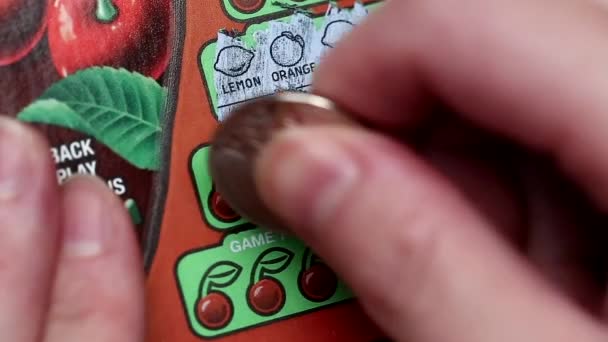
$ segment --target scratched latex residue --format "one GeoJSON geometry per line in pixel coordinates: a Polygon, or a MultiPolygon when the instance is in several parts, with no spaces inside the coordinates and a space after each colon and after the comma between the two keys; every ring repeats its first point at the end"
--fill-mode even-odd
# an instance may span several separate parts
{"type": "Polygon", "coordinates": [[[286,20],[277,20],[250,27],[245,36],[235,37],[220,32],[218,36],[214,67],[214,80],[217,91],[218,118],[221,122],[234,107],[246,101],[284,90],[294,90],[307,91],[312,80],[312,74],[326,52],[335,47],[340,40],[367,16],[368,12],[364,6],[358,3],[351,9],[342,9],[331,5],[325,15],[319,18],[312,18],[302,13],[296,13],[286,20]]]}

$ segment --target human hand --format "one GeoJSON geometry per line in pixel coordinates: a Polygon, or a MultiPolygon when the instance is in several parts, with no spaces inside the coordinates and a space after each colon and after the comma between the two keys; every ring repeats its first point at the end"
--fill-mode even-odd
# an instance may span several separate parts
{"type": "Polygon", "coordinates": [[[430,0],[424,1],[389,1],[340,44],[320,66],[316,74],[315,92],[333,99],[376,130],[347,127],[291,127],[278,132],[255,160],[257,187],[265,202],[349,284],[370,316],[391,337],[399,341],[493,342],[512,341],[607,341],[606,228],[599,219],[608,209],[608,95],[608,46],[608,13],[603,3],[588,1],[430,0]],[[591,201],[571,190],[556,170],[560,169],[583,188],[591,201]],[[394,137],[418,130],[416,149],[394,137]],[[551,157],[557,168],[535,156],[537,152],[551,157]],[[445,115],[446,107],[460,116],[445,115]]]}
{"type": "Polygon", "coordinates": [[[31,129],[5,117],[0,117],[0,304],[0,341],[29,342],[111,341],[124,342],[142,341],[143,332],[143,273],[134,230],[121,202],[102,182],[91,177],[77,177],[58,187],[49,148],[44,140],[31,129]]]}

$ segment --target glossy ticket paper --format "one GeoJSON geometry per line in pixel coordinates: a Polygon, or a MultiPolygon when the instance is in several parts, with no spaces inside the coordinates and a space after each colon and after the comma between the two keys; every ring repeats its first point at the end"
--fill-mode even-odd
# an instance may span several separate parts
{"type": "Polygon", "coordinates": [[[382,341],[382,335],[364,314],[350,290],[314,251],[297,239],[256,226],[238,216],[215,191],[207,166],[211,138],[216,127],[237,105],[284,90],[308,91],[316,68],[342,38],[383,3],[379,1],[251,0],[7,0],[0,7],[0,32],[4,33],[0,49],[0,112],[36,126],[49,138],[59,184],[74,174],[92,174],[103,178],[129,211],[142,243],[147,277],[147,342],[241,341],[382,341]]]}

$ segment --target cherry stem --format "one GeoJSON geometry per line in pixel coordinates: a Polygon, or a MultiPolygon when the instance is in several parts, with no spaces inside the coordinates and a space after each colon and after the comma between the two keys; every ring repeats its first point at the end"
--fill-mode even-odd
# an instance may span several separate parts
{"type": "Polygon", "coordinates": [[[212,285],[208,280],[206,277],[201,284],[201,296],[204,297],[206,296],[213,290],[212,285]]]}
{"type": "Polygon", "coordinates": [[[313,258],[313,254],[310,248],[306,248],[303,258],[302,263],[302,269],[305,270],[311,267],[312,262],[313,258]]]}
{"type": "Polygon", "coordinates": [[[265,254],[264,252],[262,255],[260,255],[253,265],[251,275],[251,280],[250,280],[252,285],[255,284],[261,280],[262,280],[265,275],[267,270],[266,269],[263,265],[260,265],[261,261],[262,261],[265,254]]]}
{"type": "Polygon", "coordinates": [[[207,296],[213,289],[213,283],[214,282],[210,281],[209,275],[213,269],[209,269],[203,276],[200,283],[199,291],[201,298],[207,296]]]}
{"type": "Polygon", "coordinates": [[[112,0],[97,0],[97,5],[95,14],[97,19],[101,22],[106,23],[111,23],[117,18],[118,14],[118,9],[112,0]]]}
{"type": "Polygon", "coordinates": [[[264,267],[256,267],[256,268],[253,273],[254,275],[254,280],[253,282],[254,284],[258,282],[263,278],[265,274],[265,270],[264,267]]]}

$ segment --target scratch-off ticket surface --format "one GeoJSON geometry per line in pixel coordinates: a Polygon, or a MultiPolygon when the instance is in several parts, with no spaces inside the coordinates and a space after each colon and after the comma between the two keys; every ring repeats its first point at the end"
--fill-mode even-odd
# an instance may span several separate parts
{"type": "Polygon", "coordinates": [[[216,190],[208,166],[208,157],[216,127],[240,104],[284,90],[309,92],[315,71],[330,52],[381,3],[374,0],[353,1],[287,0],[280,3],[264,0],[215,0],[211,1],[187,1],[185,7],[186,19],[182,34],[183,56],[174,94],[169,139],[165,140],[170,149],[163,164],[168,189],[164,202],[158,201],[163,213],[158,225],[150,230],[146,258],[150,267],[148,286],[150,326],[149,333],[153,341],[169,341],[191,342],[205,340],[232,341],[330,341],[377,342],[382,335],[361,309],[356,298],[329,265],[308,246],[297,238],[269,231],[246,220],[228,206],[216,190]]]}
{"type": "Polygon", "coordinates": [[[320,62],[325,53],[335,47],[343,36],[348,33],[368,15],[368,9],[363,5],[358,3],[351,9],[341,9],[336,6],[330,6],[325,15],[316,18],[306,13],[297,13],[281,20],[276,20],[250,26],[244,35],[236,37],[220,32],[216,42],[206,47],[201,56],[201,60],[207,83],[213,85],[210,89],[214,110],[220,122],[237,104],[282,90],[297,90],[306,91],[310,86],[315,68],[320,62]]]}

